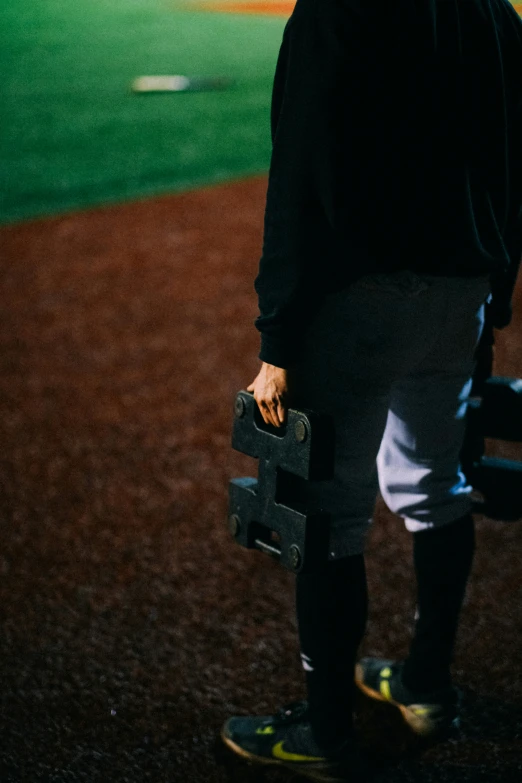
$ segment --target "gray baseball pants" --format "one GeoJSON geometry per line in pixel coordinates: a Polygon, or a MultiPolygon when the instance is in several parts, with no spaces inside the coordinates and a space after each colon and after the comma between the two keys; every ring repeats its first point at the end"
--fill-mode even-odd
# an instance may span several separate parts
{"type": "Polygon", "coordinates": [[[489,277],[459,278],[437,277],[404,271],[365,276],[340,292],[328,296],[306,335],[304,358],[289,371],[290,407],[307,407],[333,416],[336,434],[335,469],[333,480],[308,482],[307,497],[310,508],[331,513],[330,560],[364,552],[378,489],[392,512],[403,517],[407,529],[412,532],[451,523],[471,510],[470,488],[461,470],[459,458],[464,436],[467,402],[475,366],[474,355],[484,324],[484,304],[490,293],[489,277]]]}

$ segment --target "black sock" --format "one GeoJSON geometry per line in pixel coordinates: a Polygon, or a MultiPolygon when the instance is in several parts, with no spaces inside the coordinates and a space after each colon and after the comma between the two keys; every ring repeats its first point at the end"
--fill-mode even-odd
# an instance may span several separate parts
{"type": "Polygon", "coordinates": [[[418,616],[408,658],[405,662],[402,679],[405,686],[413,690],[425,691],[451,685],[450,667],[452,659],[460,612],[472,564],[475,547],[474,521],[470,513],[454,522],[442,527],[417,532],[413,534],[414,554],[414,563],[417,581],[417,606],[418,616]]]}
{"type": "Polygon", "coordinates": [[[317,743],[324,745],[334,745],[353,733],[354,666],[359,645],[365,632],[368,608],[368,597],[364,556],[360,554],[330,561],[320,574],[296,574],[296,604],[302,664],[305,672],[312,731],[317,743]]]}

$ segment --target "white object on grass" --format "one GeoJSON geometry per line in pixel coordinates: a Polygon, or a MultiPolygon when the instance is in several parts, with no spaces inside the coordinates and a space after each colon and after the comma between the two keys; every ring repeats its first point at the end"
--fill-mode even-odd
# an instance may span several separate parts
{"type": "Polygon", "coordinates": [[[178,91],[186,90],[190,85],[190,78],[180,75],[173,75],[171,76],[145,76],[137,78],[132,85],[132,89],[137,92],[178,91]]]}

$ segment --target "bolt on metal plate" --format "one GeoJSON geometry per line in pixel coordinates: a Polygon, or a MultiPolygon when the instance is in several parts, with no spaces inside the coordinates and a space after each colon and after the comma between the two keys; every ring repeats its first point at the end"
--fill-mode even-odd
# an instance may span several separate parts
{"type": "Polygon", "coordinates": [[[242,397],[238,395],[235,400],[234,407],[234,413],[237,418],[242,418],[245,414],[246,410],[246,406],[244,401],[242,397]]]}
{"type": "Polygon", "coordinates": [[[295,435],[297,441],[301,443],[305,441],[307,437],[308,433],[308,429],[306,424],[304,420],[298,420],[295,425],[294,431],[295,435]]]}
{"type": "Polygon", "coordinates": [[[295,544],[291,546],[289,551],[290,561],[292,568],[297,569],[301,562],[301,555],[298,547],[295,544]]]}

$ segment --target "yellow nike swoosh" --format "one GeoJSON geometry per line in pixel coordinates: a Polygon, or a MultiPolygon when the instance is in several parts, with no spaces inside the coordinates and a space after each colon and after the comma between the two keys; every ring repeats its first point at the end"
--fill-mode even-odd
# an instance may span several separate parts
{"type": "Polygon", "coordinates": [[[323,757],[319,757],[307,756],[299,754],[286,752],[283,748],[284,741],[281,741],[273,746],[272,752],[274,757],[282,760],[302,762],[307,761],[323,761],[326,759],[323,757]]]}
{"type": "Polygon", "coordinates": [[[275,728],[271,725],[265,727],[261,727],[256,730],[256,734],[264,735],[271,734],[275,733],[275,728]]]}
{"type": "MultiPolygon", "coordinates": [[[[382,696],[389,701],[392,701],[392,697],[390,689],[389,681],[386,679],[381,679],[379,689],[382,696]]],[[[391,669],[388,667],[384,667],[380,672],[380,678],[389,678],[391,675],[391,669]]]]}

